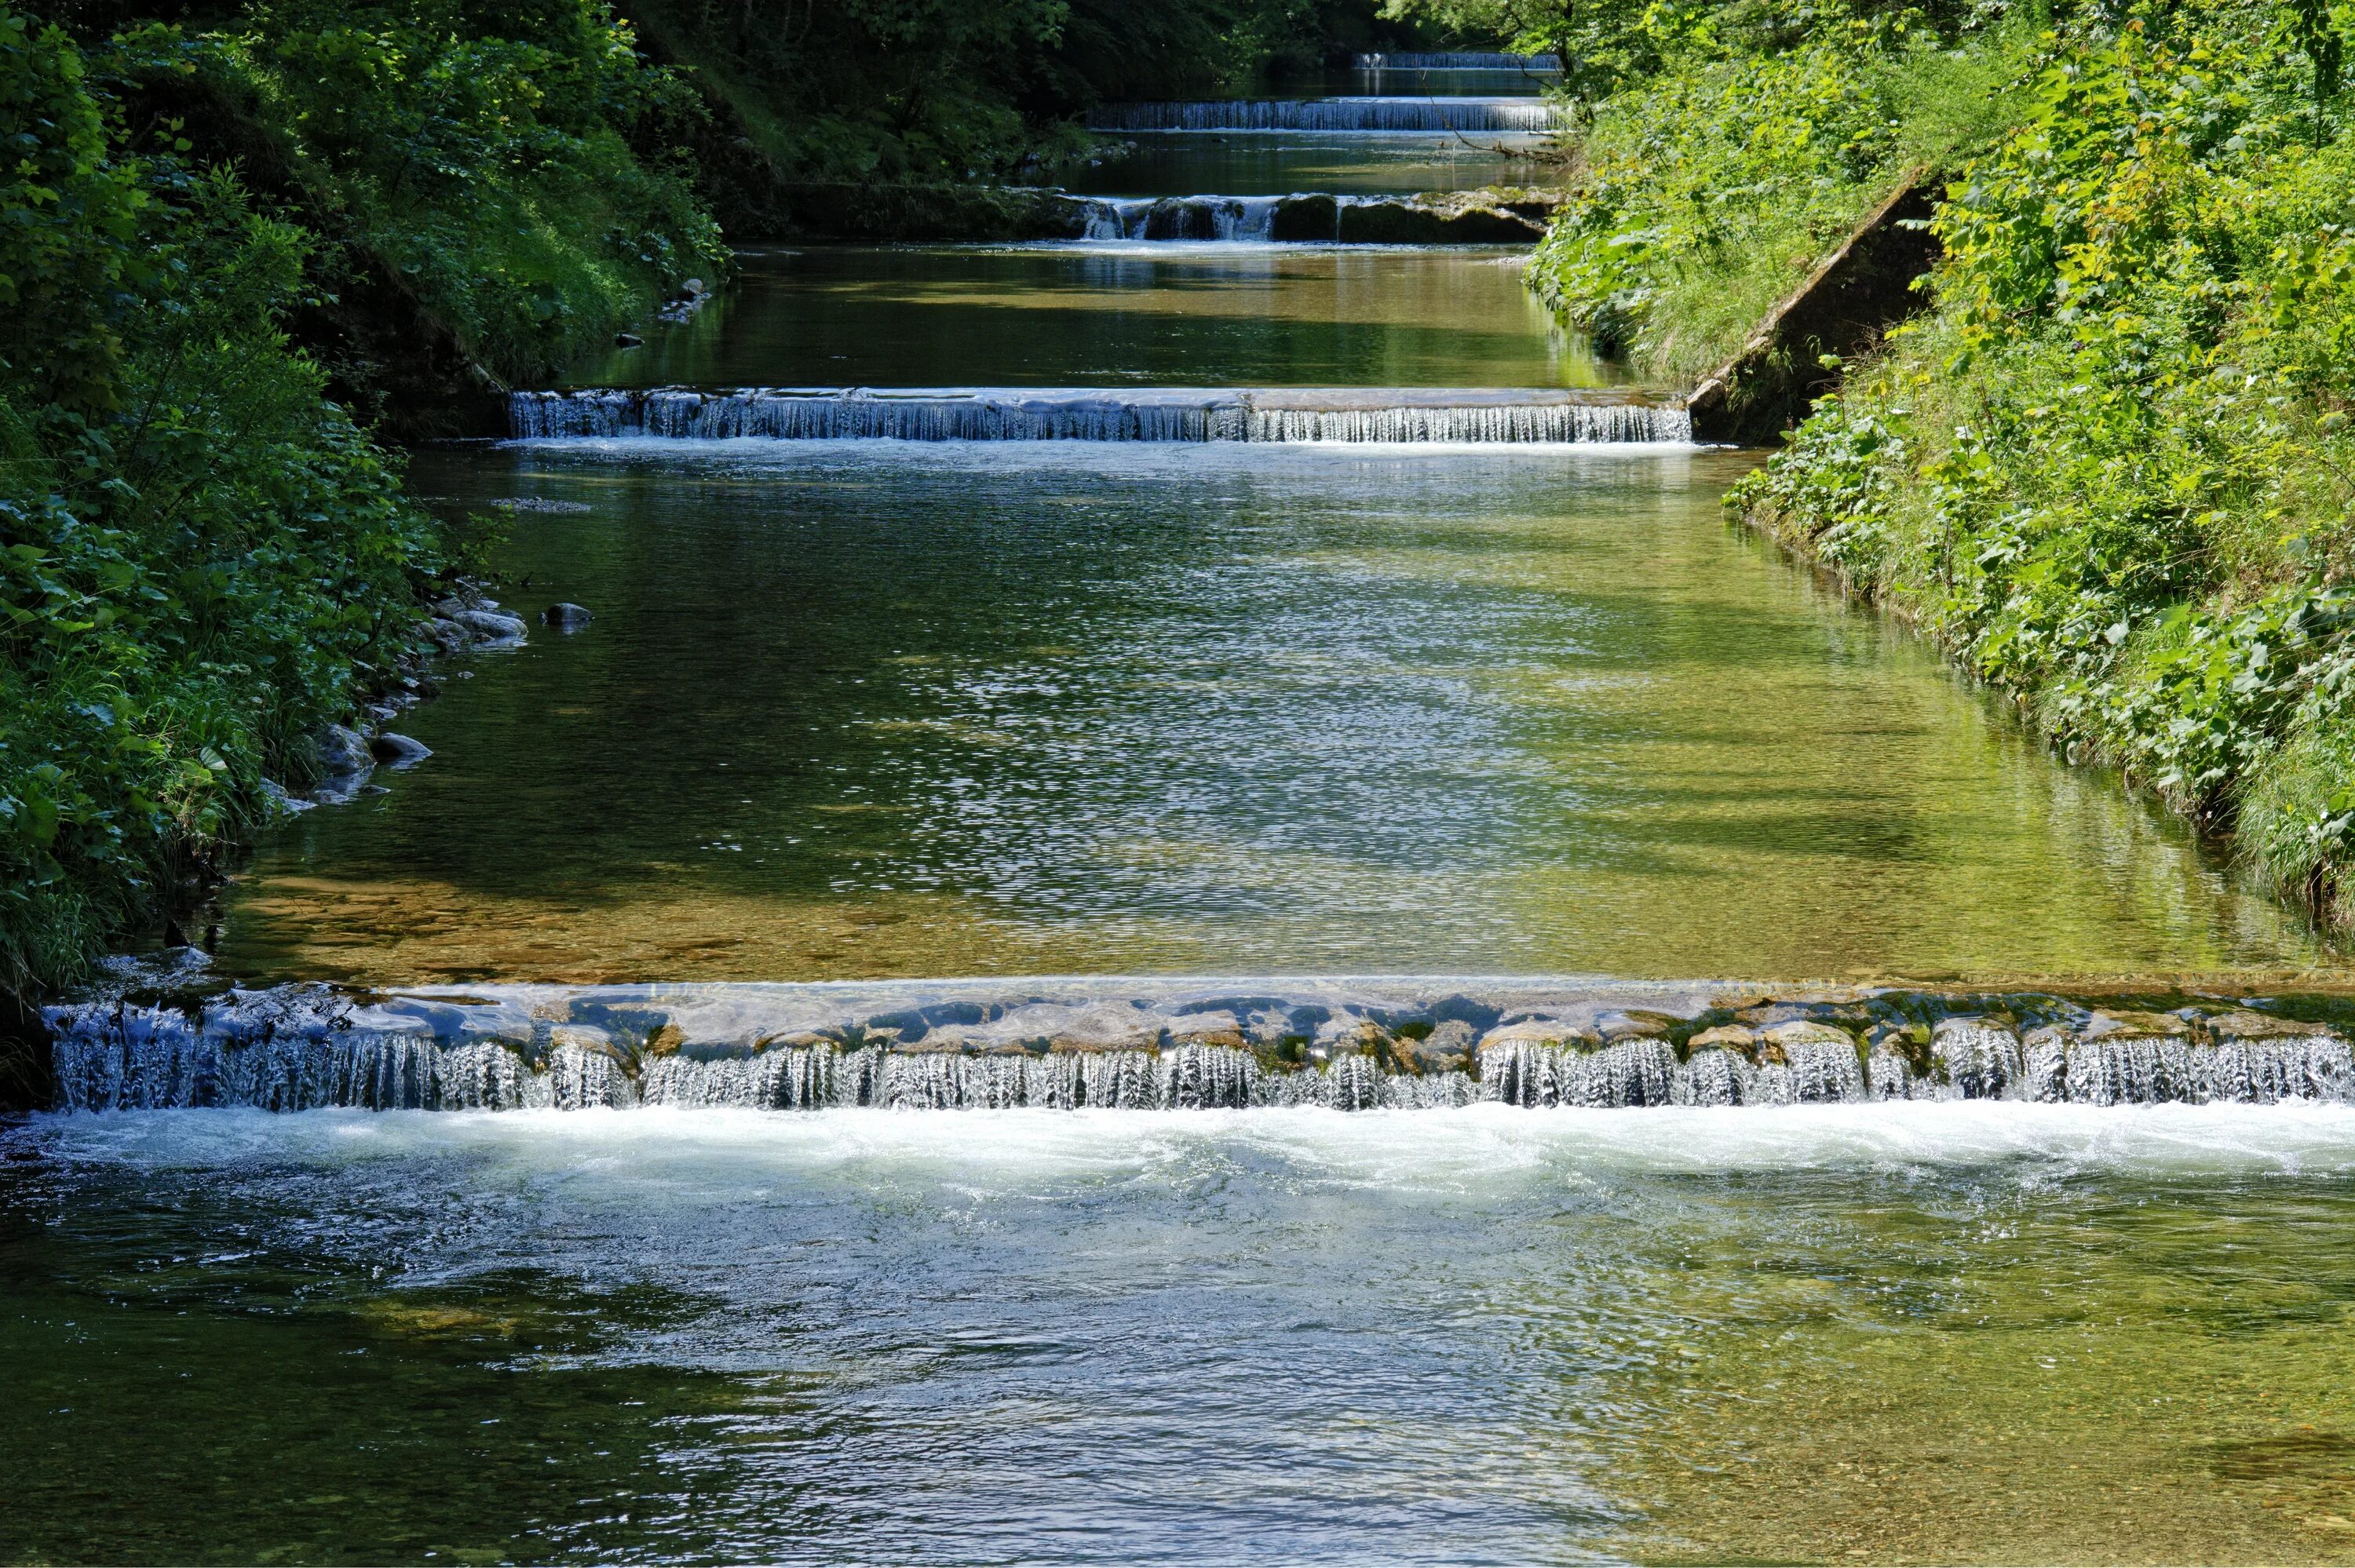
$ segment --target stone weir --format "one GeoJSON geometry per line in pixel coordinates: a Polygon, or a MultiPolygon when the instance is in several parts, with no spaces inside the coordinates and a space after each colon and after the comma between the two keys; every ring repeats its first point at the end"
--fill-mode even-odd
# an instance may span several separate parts
{"type": "Polygon", "coordinates": [[[1585,389],[877,388],[787,387],[705,391],[679,388],[521,392],[510,400],[510,431],[517,439],[847,440],[1195,442],[1481,444],[1689,442],[1690,426],[1681,406],[1626,391],[1585,389]]]}
{"type": "Polygon", "coordinates": [[[133,991],[46,1009],[59,1111],[208,1107],[501,1110],[529,1107],[954,1108],[1431,1108],[1493,1102],[1518,1107],[1742,1107],[1907,1099],[2123,1104],[2355,1099],[2355,1062],[2335,1003],[2308,1006],[2145,997],[2138,1007],[2050,994],[1879,990],[1781,993],[1758,987],[1484,980],[1288,980],[1252,979],[442,988],[367,992],[313,986],[201,991],[133,991]]]}
{"type": "Polygon", "coordinates": [[[1465,193],[1434,193],[1401,197],[1299,194],[1273,196],[1071,197],[1078,209],[1075,238],[1092,240],[1438,245],[1448,244],[1530,244],[1542,238],[1547,219],[1561,201],[1556,192],[1489,189],[1465,193]]]}
{"type": "Polygon", "coordinates": [[[1356,57],[1356,67],[1362,70],[1445,70],[1514,71],[1537,74],[1561,74],[1561,67],[1557,57],[1479,51],[1426,52],[1361,53],[1356,57]]]}
{"type": "Polygon", "coordinates": [[[1127,103],[1103,106],[1088,116],[1089,129],[1114,132],[1190,131],[1266,132],[1543,132],[1555,127],[1554,111],[1542,100],[1529,97],[1364,97],[1127,103]]]}

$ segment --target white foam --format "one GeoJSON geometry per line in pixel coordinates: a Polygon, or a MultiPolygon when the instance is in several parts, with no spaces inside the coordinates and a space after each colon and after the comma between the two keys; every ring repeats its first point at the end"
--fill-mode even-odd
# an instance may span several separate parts
{"type": "Polygon", "coordinates": [[[1862,1173],[2032,1167],[2062,1174],[2355,1174],[2355,1106],[2315,1104],[2095,1107],[1986,1101],[1732,1108],[1529,1111],[1486,1105],[1449,1110],[1343,1112],[1309,1108],[1188,1112],[983,1110],[951,1113],[859,1109],[794,1114],[722,1109],[479,1113],[210,1110],[37,1116],[28,1126],[36,1144],[58,1159],[146,1169],[195,1170],[263,1162],[316,1168],[460,1156],[544,1173],[591,1172],[621,1184],[688,1177],[735,1183],[854,1173],[1023,1183],[1143,1178],[1222,1162],[1278,1163],[1301,1179],[1358,1185],[1468,1190],[1535,1180],[1603,1184],[1650,1176],[1799,1172],[1862,1173]]]}

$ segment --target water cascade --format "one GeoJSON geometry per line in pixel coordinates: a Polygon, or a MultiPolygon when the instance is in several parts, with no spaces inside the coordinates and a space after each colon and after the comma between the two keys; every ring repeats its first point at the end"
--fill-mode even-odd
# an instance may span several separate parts
{"type": "Polygon", "coordinates": [[[1209,196],[1187,197],[1086,198],[1084,238],[1101,240],[1183,240],[1263,243],[1270,241],[1278,208],[1290,198],[1276,196],[1239,197],[1209,196]]]}
{"type": "Polygon", "coordinates": [[[1447,98],[1363,96],[1302,100],[1251,100],[1132,103],[1103,106],[1090,114],[1091,130],[1124,132],[1178,131],[1204,132],[1543,132],[1554,127],[1554,112],[1544,101],[1529,97],[1447,98]]]}
{"type": "Polygon", "coordinates": [[[1360,389],[748,388],[726,392],[662,388],[515,393],[509,402],[511,431],[522,440],[627,438],[834,440],[1419,443],[1681,443],[1689,441],[1689,420],[1681,408],[1625,392],[1580,389],[1360,389]]]}
{"type": "Polygon", "coordinates": [[[1476,51],[1359,53],[1355,61],[1360,70],[1455,70],[1510,71],[1559,74],[1561,68],[1556,57],[1476,51]]]}
{"type": "Polygon", "coordinates": [[[163,1000],[99,1000],[48,1009],[59,1109],[82,1111],[199,1108],[479,1110],[648,1107],[798,1110],[861,1107],[926,1110],[1039,1107],[1060,1109],[1433,1108],[1488,1102],[1522,1108],[1788,1106],[1896,1098],[2121,1104],[2355,1100],[2355,1054],[2339,1027],[2248,1009],[2192,1005],[2170,1013],[2106,1012],[2043,996],[1997,1001],[1876,991],[1860,1002],[1789,1002],[1699,992],[1627,998],[1515,988],[1436,991],[1157,990],[1100,984],[1092,994],[905,989],[862,1002],[858,988],[814,986],[527,987],[383,994],[302,986],[163,1000]],[[1925,1028],[1919,1013],[1941,1004],[1959,1009],[1925,1028]]]}

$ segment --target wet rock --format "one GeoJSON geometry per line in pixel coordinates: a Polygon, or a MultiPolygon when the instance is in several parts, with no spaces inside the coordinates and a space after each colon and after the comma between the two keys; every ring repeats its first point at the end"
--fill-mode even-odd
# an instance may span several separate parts
{"type": "Polygon", "coordinates": [[[1514,1045],[1541,1046],[1584,1051],[1595,1049],[1603,1044],[1601,1033],[1590,1025],[1558,1017],[1524,1017],[1504,1021],[1480,1036],[1479,1048],[1483,1054],[1493,1048],[1514,1045]]]}
{"type": "Polygon", "coordinates": [[[2022,1040],[2020,1092],[2024,1098],[2040,1103],[2061,1103],[2067,1098],[2067,1054],[2073,1037],[2068,1028],[2059,1024],[2044,1024],[2030,1031],[2022,1040]]]}
{"type": "Polygon", "coordinates": [[[260,779],[259,789],[268,812],[273,816],[282,817],[297,815],[314,809],[318,802],[292,796],[277,781],[266,778],[260,779]]]}
{"type": "Polygon", "coordinates": [[[1911,1023],[1884,1023],[1876,1027],[1870,1035],[1866,1073],[1869,1095],[1875,1099],[1902,1099],[1914,1097],[1918,1090],[1927,1090],[1931,1075],[1928,1027],[1911,1023]]]}
{"type": "Polygon", "coordinates": [[[367,740],[357,729],[333,724],[323,726],[314,736],[314,751],[321,768],[321,781],[311,796],[314,802],[331,804],[346,802],[363,789],[376,763],[367,740]]]}
{"type": "Polygon", "coordinates": [[[1338,208],[1334,238],[1342,243],[1400,244],[1453,243],[1457,244],[1526,243],[1543,237],[1544,224],[1480,199],[1478,193],[1342,203],[1338,208]]]}
{"type": "Polygon", "coordinates": [[[1471,1074],[1476,1066],[1479,1033],[1470,1022],[1460,1019],[1441,1020],[1423,1038],[1402,1040],[1399,1050],[1419,1075],[1430,1075],[1451,1072],[1471,1074]]]}
{"type": "Polygon", "coordinates": [[[2191,1022],[2178,1014],[2125,1011],[2093,1012],[2078,1031],[2080,1038],[2091,1040],[2110,1039],[2182,1039],[2191,1035],[2191,1022]]]}
{"type": "Polygon", "coordinates": [[[2190,1021],[2174,1014],[2119,1011],[2093,1012],[2065,1046],[2064,1091],[2069,1102],[2099,1105],[2189,1100],[2199,1097],[2200,1074],[2191,1055],[2190,1021]]]}
{"type": "Polygon", "coordinates": [[[495,647],[517,645],[525,640],[527,629],[521,618],[485,609],[460,609],[451,619],[464,629],[482,645],[495,647]]]}
{"type": "Polygon", "coordinates": [[[410,768],[433,755],[431,749],[411,736],[391,732],[382,732],[373,737],[369,744],[371,752],[376,760],[397,769],[410,768]]]}
{"type": "Polygon", "coordinates": [[[1795,1020],[1769,1027],[1761,1033],[1761,1059],[1788,1061],[1794,1052],[1818,1045],[1853,1052],[1857,1042],[1849,1033],[1833,1025],[1815,1020],[1795,1020]]]}
{"type": "Polygon", "coordinates": [[[375,765],[367,739],[356,728],[330,723],[323,726],[314,736],[314,750],[321,768],[328,775],[365,775],[375,765]]]}
{"type": "Polygon", "coordinates": [[[616,333],[614,342],[619,348],[634,348],[643,345],[644,339],[637,334],[624,331],[616,333]]]}
{"type": "Polygon", "coordinates": [[[542,610],[540,618],[543,623],[565,633],[577,631],[588,626],[593,618],[591,612],[583,607],[570,602],[558,602],[542,610]]]}
{"type": "Polygon", "coordinates": [[[474,637],[465,627],[446,616],[437,616],[426,625],[425,634],[432,642],[444,653],[457,653],[471,644],[474,637]]]}
{"type": "Polygon", "coordinates": [[[1205,205],[1170,196],[1156,203],[1146,217],[1143,238],[1148,240],[1209,240],[1218,238],[1215,215],[1205,205]]]}
{"type": "Polygon", "coordinates": [[[1278,204],[1271,218],[1270,238],[1278,242],[1331,242],[1337,235],[1339,205],[1332,196],[1314,195],[1289,198],[1278,204]]]}
{"type": "Polygon", "coordinates": [[[1688,1057],[1712,1051],[1730,1052],[1748,1062],[1755,1063],[1759,1053],[1759,1036],[1751,1028],[1739,1024],[1722,1024],[1702,1031],[1692,1036],[1687,1046],[1688,1057]]]}
{"type": "Polygon", "coordinates": [[[2200,1029],[2211,1038],[2218,1043],[2326,1037],[2336,1033],[2327,1025],[2307,1021],[2264,1014],[2246,1010],[2237,1010],[2200,1020],[2200,1029]]]}
{"type": "Polygon", "coordinates": [[[1980,1017],[1952,1017],[1940,1021],[1934,1030],[1932,1043],[1934,1073],[1945,1086],[1963,1098],[2001,1098],[2022,1079],[2022,1063],[2019,1040],[2011,1031],[1980,1017]]]}
{"type": "Polygon", "coordinates": [[[1785,1075],[1773,1086],[1773,1098],[1786,1096],[1790,1103],[1833,1103],[1865,1098],[1867,1086],[1855,1037],[1832,1024],[1812,1020],[1796,1020],[1773,1026],[1762,1033],[1760,1050],[1761,1070],[1771,1067],[1785,1075]]]}
{"type": "Polygon", "coordinates": [[[1249,1050],[1254,1042],[1232,1012],[1224,1010],[1182,1015],[1171,1021],[1167,1033],[1167,1044],[1173,1048],[1192,1045],[1210,1048],[1249,1050]]]}

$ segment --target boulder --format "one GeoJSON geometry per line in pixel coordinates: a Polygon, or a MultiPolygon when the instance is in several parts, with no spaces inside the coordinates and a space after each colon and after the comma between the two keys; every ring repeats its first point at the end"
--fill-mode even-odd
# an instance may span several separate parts
{"type": "Polygon", "coordinates": [[[1337,238],[1339,205],[1332,196],[1314,195],[1287,198],[1278,204],[1271,219],[1270,238],[1277,242],[1329,242],[1337,238]]]}
{"type": "Polygon", "coordinates": [[[591,612],[581,605],[568,601],[552,604],[541,612],[542,623],[567,634],[585,628],[593,619],[591,612]]]}
{"type": "Polygon", "coordinates": [[[370,749],[375,760],[399,769],[406,768],[432,757],[431,749],[412,737],[391,732],[381,732],[370,741],[370,749]]]}
{"type": "Polygon", "coordinates": [[[323,726],[314,736],[314,751],[321,768],[321,782],[310,798],[315,803],[340,804],[349,800],[364,788],[376,762],[368,741],[357,729],[333,724],[323,726]]]}
{"type": "Polygon", "coordinates": [[[465,629],[478,642],[487,646],[512,646],[521,643],[527,635],[527,627],[521,618],[485,609],[459,609],[451,619],[465,629]]]}

